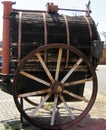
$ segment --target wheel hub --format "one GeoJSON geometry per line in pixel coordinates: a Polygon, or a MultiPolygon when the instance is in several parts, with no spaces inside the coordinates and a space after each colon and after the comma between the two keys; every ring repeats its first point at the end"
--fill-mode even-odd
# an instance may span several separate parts
{"type": "Polygon", "coordinates": [[[51,90],[53,94],[57,94],[62,93],[64,88],[63,84],[59,82],[56,82],[51,85],[51,90]]]}

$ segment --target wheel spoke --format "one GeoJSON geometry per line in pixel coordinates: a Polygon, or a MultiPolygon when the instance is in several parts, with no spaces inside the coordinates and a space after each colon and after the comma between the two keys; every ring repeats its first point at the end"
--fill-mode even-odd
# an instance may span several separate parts
{"type": "Polygon", "coordinates": [[[64,83],[69,77],[76,69],[83,60],[81,57],[76,63],[69,71],[64,77],[61,81],[61,83],[64,83]]]}
{"type": "Polygon", "coordinates": [[[63,102],[65,107],[69,114],[71,118],[71,119],[75,119],[75,118],[71,110],[67,104],[63,96],[61,95],[59,96],[62,101],[63,102]]]}
{"type": "Polygon", "coordinates": [[[88,81],[92,81],[92,78],[88,78],[86,79],[80,80],[67,83],[64,83],[65,88],[67,86],[69,86],[76,85],[88,82],[88,81]]]}
{"type": "Polygon", "coordinates": [[[58,55],[56,70],[55,79],[57,81],[59,76],[60,66],[62,54],[62,49],[60,47],[58,55]]]}
{"type": "Polygon", "coordinates": [[[73,97],[82,101],[86,101],[84,102],[89,103],[89,100],[84,97],[82,97],[73,93],[66,90],[64,90],[63,93],[67,94],[73,97]]]}
{"type": "MultiPolygon", "coordinates": [[[[40,105],[36,102],[31,101],[29,98],[25,97],[24,98],[28,103],[34,105],[32,106],[37,106],[40,105]]],[[[47,108],[46,105],[42,105],[42,108],[45,110],[50,111],[50,108],[47,108]]]]}
{"type": "Polygon", "coordinates": [[[35,109],[31,114],[31,116],[35,115],[38,111],[49,98],[50,98],[51,94],[49,93],[44,99],[35,109]]]}
{"type": "Polygon", "coordinates": [[[47,86],[50,86],[50,83],[46,82],[46,81],[35,76],[26,72],[21,70],[19,73],[25,76],[26,77],[27,77],[41,83],[47,86]]]}
{"type": "Polygon", "coordinates": [[[42,94],[50,92],[50,89],[43,89],[45,90],[41,90],[33,92],[32,92],[21,94],[18,95],[19,98],[22,98],[32,96],[42,94]]]}
{"type": "Polygon", "coordinates": [[[45,71],[51,82],[55,82],[55,81],[47,67],[45,63],[40,54],[41,53],[36,53],[36,55],[42,66],[45,71]]]}
{"type": "Polygon", "coordinates": [[[52,114],[51,121],[51,126],[55,125],[54,124],[55,116],[57,104],[58,99],[58,95],[55,95],[54,101],[52,114]]]}

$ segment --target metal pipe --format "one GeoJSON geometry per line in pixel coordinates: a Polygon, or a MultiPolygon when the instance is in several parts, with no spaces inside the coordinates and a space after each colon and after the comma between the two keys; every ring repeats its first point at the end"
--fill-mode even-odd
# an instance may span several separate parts
{"type": "MultiPolygon", "coordinates": [[[[62,8],[58,8],[58,10],[68,11],[72,11],[81,12],[88,12],[87,10],[83,10],[75,9],[68,9],[62,8]]],[[[93,11],[89,10],[89,13],[93,13],[91,12],[93,11]]]]}
{"type": "Polygon", "coordinates": [[[29,10],[17,9],[13,9],[14,12],[28,12],[41,13],[46,13],[46,11],[42,10],[29,10]]]}
{"type": "Polygon", "coordinates": [[[2,47],[2,73],[5,74],[9,74],[9,69],[10,71],[9,65],[10,67],[9,63],[10,65],[10,14],[12,10],[12,4],[15,4],[13,2],[9,1],[4,1],[2,2],[3,4],[4,9],[3,18],[3,32],[2,47]]]}

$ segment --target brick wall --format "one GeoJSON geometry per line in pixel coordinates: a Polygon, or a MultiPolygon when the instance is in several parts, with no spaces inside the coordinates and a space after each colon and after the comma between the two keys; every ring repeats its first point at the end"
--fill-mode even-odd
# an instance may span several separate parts
{"type": "Polygon", "coordinates": [[[2,48],[0,48],[0,57],[2,54],[2,48]]]}
{"type": "Polygon", "coordinates": [[[103,53],[103,55],[101,59],[100,60],[100,64],[106,64],[106,48],[104,48],[103,53]]]}

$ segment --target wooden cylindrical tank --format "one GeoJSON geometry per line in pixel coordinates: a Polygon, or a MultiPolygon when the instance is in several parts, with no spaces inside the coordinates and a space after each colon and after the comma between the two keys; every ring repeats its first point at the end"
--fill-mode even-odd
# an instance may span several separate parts
{"type": "Polygon", "coordinates": [[[62,43],[74,46],[82,51],[90,58],[92,54],[92,41],[96,40],[100,40],[95,23],[91,17],[79,16],[75,16],[59,15],[58,13],[52,14],[28,12],[17,12],[12,12],[11,17],[11,26],[10,30],[11,34],[11,44],[12,56],[17,59],[18,55],[18,50],[19,34],[20,36],[19,31],[21,27],[21,50],[20,54],[22,58],[32,50],[35,48],[48,44],[55,43],[62,43]]]}

